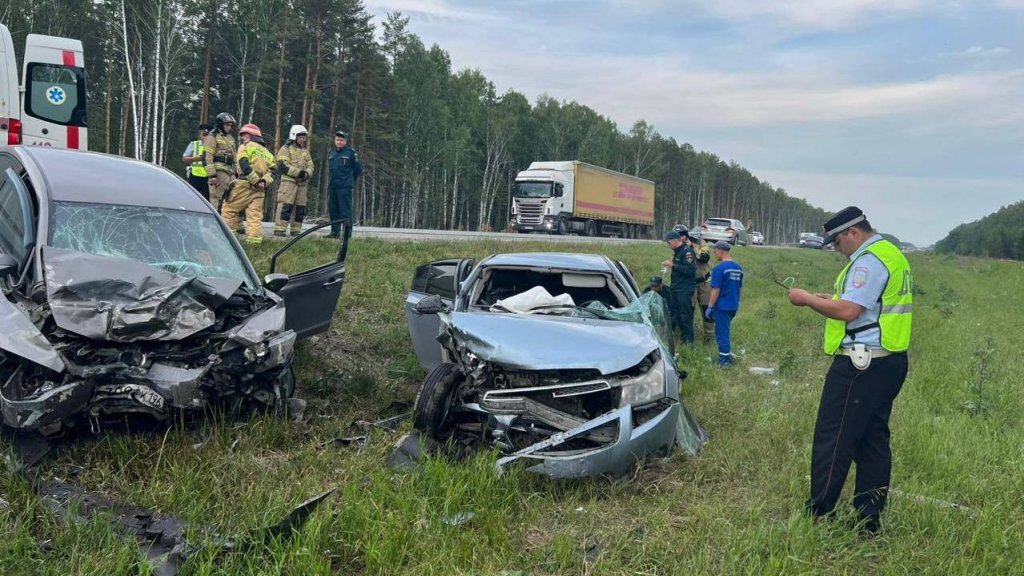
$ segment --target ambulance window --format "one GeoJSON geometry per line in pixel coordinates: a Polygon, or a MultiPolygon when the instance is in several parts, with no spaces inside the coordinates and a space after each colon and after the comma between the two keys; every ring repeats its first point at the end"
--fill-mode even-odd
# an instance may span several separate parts
{"type": "Polygon", "coordinates": [[[28,64],[25,100],[26,113],[36,118],[62,125],[79,126],[86,126],[85,87],[85,73],[82,68],[34,62],[28,64]]]}

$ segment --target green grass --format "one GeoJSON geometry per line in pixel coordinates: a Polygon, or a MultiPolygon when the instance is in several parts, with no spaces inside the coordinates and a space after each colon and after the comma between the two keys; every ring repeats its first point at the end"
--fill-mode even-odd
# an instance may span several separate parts
{"type": "MultiPolygon", "coordinates": [[[[678,455],[638,469],[629,481],[549,481],[518,470],[497,478],[490,453],[457,464],[435,459],[414,473],[395,473],[383,463],[397,435],[373,428],[364,447],[318,446],[329,438],[351,435],[353,420],[371,420],[414,398],[422,374],[410,347],[403,304],[415,265],[434,259],[554,248],[550,245],[494,242],[414,243],[356,240],[349,255],[348,276],[331,332],[301,344],[298,351],[299,394],[310,401],[306,424],[293,424],[268,416],[236,421],[221,415],[166,431],[105,435],[73,447],[47,464],[47,474],[65,478],[71,465],[85,468],[77,481],[115,497],[232,533],[273,523],[298,502],[331,486],[340,489],[295,538],[245,552],[222,553],[205,544],[184,574],[1024,574],[1024,437],[1019,302],[1024,296],[1024,271],[1020,263],[914,254],[911,259],[918,288],[910,375],[892,415],[895,488],[881,538],[861,540],[841,521],[814,524],[800,514],[807,492],[811,432],[827,359],[820,351],[822,320],[806,309],[793,309],[771,278],[791,276],[811,291],[828,291],[841,262],[838,254],[805,250],[736,249],[734,255],[747,272],[742,308],[734,324],[734,349],[742,353],[737,368],[725,372],[712,367],[713,348],[701,345],[682,350],[685,401],[713,436],[702,455],[693,461],[678,455]],[[994,349],[983,390],[988,416],[973,416],[963,404],[977,396],[967,385],[977,377],[973,356],[991,334],[994,349]],[[468,524],[448,526],[443,518],[468,510],[477,514],[468,524]],[[751,366],[774,366],[775,376],[753,376],[746,371],[751,366]],[[949,509],[936,501],[956,502],[970,511],[949,509]]],[[[105,522],[68,526],[33,499],[22,479],[0,471],[0,567],[0,574],[149,574],[132,543],[120,540],[105,522]],[[42,551],[36,542],[50,539],[53,549],[42,551]]],[[[640,280],[657,273],[668,252],[664,245],[608,246],[601,252],[625,262],[640,280]]],[[[327,256],[327,243],[318,240],[284,268],[288,270],[327,256]]],[[[265,271],[274,245],[259,247],[251,254],[258,268],[265,271]]],[[[595,245],[556,245],[556,249],[594,253],[595,245]]]]}

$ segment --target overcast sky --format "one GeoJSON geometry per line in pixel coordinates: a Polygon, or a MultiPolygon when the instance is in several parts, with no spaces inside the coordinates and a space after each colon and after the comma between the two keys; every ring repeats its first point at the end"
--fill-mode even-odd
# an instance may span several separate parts
{"type": "Polygon", "coordinates": [[[365,0],[369,9],[379,16],[396,9],[410,17],[410,29],[428,44],[436,43],[449,52],[455,69],[478,68],[502,91],[512,88],[534,100],[541,94],[579,102],[614,120],[624,132],[640,117],[653,124],[660,133],[744,165],[758,177],[831,212],[853,203],[862,207],[876,227],[923,246],[936,242],[957,224],[971,221],[1024,198],[1024,0],[946,1],[906,0],[713,0],[708,2],[655,0],[365,0]]]}

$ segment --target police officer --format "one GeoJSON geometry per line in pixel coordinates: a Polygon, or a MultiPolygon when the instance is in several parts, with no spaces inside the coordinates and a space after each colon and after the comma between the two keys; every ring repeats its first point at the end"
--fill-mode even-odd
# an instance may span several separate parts
{"type": "Polygon", "coordinates": [[[689,239],[696,256],[696,287],[694,299],[694,305],[699,308],[703,327],[702,337],[704,341],[709,341],[715,338],[715,332],[714,315],[708,316],[706,312],[709,304],[711,289],[709,285],[710,273],[709,264],[711,257],[711,251],[707,244],[702,238],[702,231],[698,228],[694,228],[688,232],[689,239]]]}
{"type": "Polygon", "coordinates": [[[205,149],[203,144],[203,140],[210,132],[210,125],[206,123],[199,124],[198,138],[190,142],[183,154],[182,160],[186,167],[187,178],[189,182],[205,199],[209,201],[209,189],[208,178],[205,166],[205,149]]]}
{"type": "Polygon", "coordinates": [[[238,216],[240,212],[246,211],[246,243],[257,244],[262,243],[262,215],[266,188],[274,182],[272,170],[275,159],[274,155],[264,147],[261,131],[255,124],[247,124],[238,131],[243,144],[238,148],[236,159],[241,177],[231,183],[229,194],[222,207],[222,216],[230,229],[234,230],[238,224],[238,216]]]}
{"type": "Polygon", "coordinates": [[[278,171],[281,177],[277,194],[275,228],[274,232],[275,236],[286,236],[290,226],[292,235],[300,234],[306,210],[308,184],[313,173],[313,162],[308,147],[308,131],[301,125],[293,125],[290,130],[288,140],[280,149],[276,157],[278,171]]]}
{"type": "Polygon", "coordinates": [[[236,147],[234,137],[230,135],[234,132],[235,118],[225,111],[216,116],[213,130],[203,140],[205,159],[205,170],[209,180],[209,199],[214,208],[219,210],[225,193],[235,174],[235,157],[236,147]]]}
{"type": "Polygon", "coordinates": [[[889,420],[894,400],[900,391],[908,372],[907,352],[910,342],[912,318],[912,276],[909,264],[900,250],[875,231],[859,208],[850,206],[835,214],[823,227],[825,240],[850,260],[836,278],[832,294],[813,294],[794,288],[789,291],[789,299],[795,306],[806,306],[825,317],[824,351],[834,358],[825,378],[814,434],[811,462],[811,487],[807,512],[816,517],[830,514],[836,505],[852,462],[857,464],[853,504],[861,519],[861,530],[872,535],[880,529],[880,515],[886,504],[891,472],[891,460],[889,420]]]}
{"type": "Polygon", "coordinates": [[[663,266],[671,269],[671,283],[669,289],[671,296],[670,309],[675,327],[679,330],[683,343],[692,343],[694,339],[693,326],[693,297],[696,285],[696,257],[687,240],[687,229],[679,231],[673,230],[666,234],[665,240],[673,252],[673,258],[663,261],[663,266]]]}
{"type": "MultiPolygon", "coordinates": [[[[362,163],[358,158],[358,154],[347,145],[349,136],[347,132],[340,130],[335,133],[335,144],[328,156],[329,182],[328,188],[329,194],[329,216],[332,221],[343,219],[348,220],[346,227],[346,236],[351,234],[353,190],[356,181],[362,173],[362,163]]],[[[329,237],[338,238],[340,234],[340,224],[332,224],[329,237]]]]}

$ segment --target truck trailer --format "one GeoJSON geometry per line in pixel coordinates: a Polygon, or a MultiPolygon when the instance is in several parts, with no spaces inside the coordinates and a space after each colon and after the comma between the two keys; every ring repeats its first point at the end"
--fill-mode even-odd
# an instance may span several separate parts
{"type": "Polygon", "coordinates": [[[512,192],[511,213],[511,227],[518,232],[542,232],[560,234],[578,233],[587,236],[607,236],[614,235],[624,238],[650,238],[653,234],[655,195],[655,182],[577,161],[556,161],[552,162],[534,162],[525,170],[518,173],[512,192]]]}

